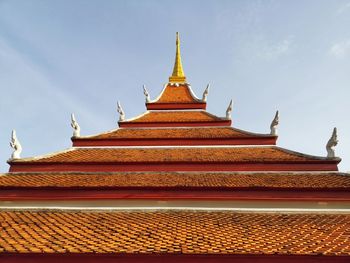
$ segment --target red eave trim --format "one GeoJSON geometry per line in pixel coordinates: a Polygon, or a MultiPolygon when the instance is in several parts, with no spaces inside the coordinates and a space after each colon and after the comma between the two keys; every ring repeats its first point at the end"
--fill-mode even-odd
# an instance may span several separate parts
{"type": "Polygon", "coordinates": [[[10,163],[10,172],[23,172],[46,171],[74,171],[97,172],[124,171],[165,171],[163,172],[172,171],[338,171],[337,163],[340,161],[311,161],[308,163],[287,162],[271,163],[266,162],[262,163],[240,163],[236,162],[230,163],[140,163],[62,163],[50,163],[40,162],[26,163],[14,162],[10,163]]]}
{"type": "Polygon", "coordinates": [[[146,106],[147,110],[172,110],[177,109],[175,110],[190,109],[206,109],[206,103],[203,103],[199,102],[197,103],[146,103],[146,106]]]}
{"type": "Polygon", "coordinates": [[[23,188],[13,189],[1,189],[0,194],[0,200],[5,201],[10,201],[51,200],[110,200],[114,199],[131,200],[182,200],[201,201],[205,200],[220,201],[288,201],[308,202],[310,201],[325,202],[350,202],[350,193],[348,189],[296,189],[241,189],[220,190],[216,189],[211,190],[205,189],[196,190],[174,189],[170,190],[162,189],[151,189],[146,187],[143,189],[129,189],[117,188],[113,189],[103,188],[94,189],[90,188],[54,188],[50,187],[32,188],[23,188]]]}
{"type": "Polygon", "coordinates": [[[283,255],[269,254],[209,254],[184,254],[180,252],[166,253],[159,254],[153,253],[128,254],[124,253],[68,253],[1,253],[0,256],[1,262],[8,263],[28,263],[32,262],[41,263],[45,262],[56,263],[94,263],[98,262],[103,263],[165,263],[180,263],[196,262],[207,263],[227,263],[231,262],[248,263],[254,262],[259,263],[334,263],[348,263],[350,260],[350,255],[335,256],[321,255],[292,255],[287,253],[283,255]]]}
{"type": "Polygon", "coordinates": [[[231,126],[232,122],[231,120],[221,120],[223,121],[217,120],[219,121],[196,122],[131,122],[126,121],[124,122],[118,122],[119,127],[123,128],[132,127],[192,127],[203,126],[216,126],[220,127],[225,126],[231,126]]]}
{"type": "Polygon", "coordinates": [[[194,145],[276,145],[277,137],[268,136],[264,137],[262,136],[260,137],[250,137],[228,138],[201,138],[197,139],[195,138],[191,139],[181,138],[177,139],[173,138],[165,138],[161,139],[155,138],[144,138],[129,138],[125,139],[121,138],[99,139],[89,138],[72,138],[73,145],[74,147],[81,146],[171,146],[194,145]]]}

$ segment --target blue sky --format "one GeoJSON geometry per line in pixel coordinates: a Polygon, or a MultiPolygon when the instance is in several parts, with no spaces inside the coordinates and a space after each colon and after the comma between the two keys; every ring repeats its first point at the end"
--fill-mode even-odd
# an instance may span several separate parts
{"type": "Polygon", "coordinates": [[[325,146],[334,126],[338,127],[339,144],[335,153],[343,159],[339,169],[343,171],[350,171],[350,11],[350,1],[323,0],[297,1],[132,1],[85,1],[0,0],[0,171],[8,171],[7,160],[12,152],[9,143],[11,130],[15,128],[23,149],[22,157],[28,157],[68,148],[71,144],[70,112],[74,112],[85,136],[116,128],[118,117],[116,110],[116,101],[120,99],[127,117],[132,117],[145,111],[142,84],[146,85],[152,97],[157,96],[172,71],[175,48],[175,32],[180,31],[184,71],[196,94],[201,95],[207,83],[212,83],[208,101],[208,111],[223,117],[230,99],[234,99],[233,126],[253,132],[268,133],[270,123],[277,109],[280,111],[279,146],[310,154],[326,156],[325,146]]]}

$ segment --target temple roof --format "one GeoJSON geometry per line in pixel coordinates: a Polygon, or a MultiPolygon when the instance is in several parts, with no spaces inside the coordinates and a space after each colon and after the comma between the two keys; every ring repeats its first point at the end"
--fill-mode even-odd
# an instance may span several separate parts
{"type": "Polygon", "coordinates": [[[188,111],[148,111],[140,116],[127,120],[118,122],[120,127],[167,127],[206,126],[230,126],[232,120],[228,120],[225,118],[221,118],[207,112],[203,110],[190,110],[188,111]]]}
{"type": "Polygon", "coordinates": [[[230,127],[213,127],[175,127],[153,128],[120,128],[111,131],[90,136],[72,137],[73,146],[136,146],[167,145],[171,146],[192,145],[276,145],[277,136],[266,134],[262,134],[252,133],[234,128],[230,127]]]}
{"type": "Polygon", "coordinates": [[[344,214],[270,214],[226,212],[173,211],[161,212],[154,211],[150,212],[137,211],[132,212],[122,211],[118,212],[44,211],[0,211],[0,218],[1,223],[0,252],[11,253],[124,253],[133,254],[137,253],[158,254],[164,253],[171,254],[177,253],[184,254],[258,254],[266,255],[270,254],[287,255],[325,255],[350,256],[350,215],[344,214]]]}
{"type": "Polygon", "coordinates": [[[176,52],[173,72],[160,95],[152,101],[144,85],[147,111],[143,114],[125,121],[125,113],[118,101],[119,129],[90,136],[80,136],[80,127],[73,114],[71,118],[73,130],[73,147],[62,151],[32,158],[20,158],[21,147],[14,131],[11,143],[14,150],[10,161],[10,172],[0,176],[0,256],[10,256],[16,263],[21,253],[26,261],[36,252],[42,259],[46,254],[63,255],[70,259],[72,254],[85,255],[105,254],[112,255],[133,255],[137,254],[154,255],[260,255],[302,255],[343,256],[336,259],[350,257],[350,214],[339,214],[349,212],[350,192],[350,174],[336,172],[341,159],[334,156],[333,148],[337,144],[336,129],[328,146],[328,158],[308,155],[275,146],[277,138],[278,111],[270,126],[270,134],[256,134],[231,127],[232,99],[223,118],[206,112],[206,104],[209,87],[205,90],[201,99],[196,97],[186,79],[182,65],[178,33],[176,39],[176,52]],[[258,213],[262,210],[275,213],[258,213]],[[249,213],[238,213],[240,209],[249,213]]]}
{"type": "Polygon", "coordinates": [[[0,174],[0,189],[19,188],[86,188],[96,188],[100,189],[105,188],[140,188],[144,187],[157,188],[205,188],[226,188],[230,189],[243,188],[297,188],[301,189],[305,188],[320,189],[350,189],[350,175],[345,173],[323,172],[277,172],[273,173],[269,172],[244,173],[234,172],[112,172],[39,172],[35,173],[25,172],[23,173],[16,173],[0,174]]]}
{"type": "Polygon", "coordinates": [[[183,139],[187,138],[196,139],[210,138],[217,139],[229,138],[264,137],[277,137],[269,134],[262,134],[252,133],[241,130],[231,127],[175,127],[173,128],[160,128],[156,129],[152,128],[133,129],[131,128],[117,129],[112,131],[91,136],[83,136],[75,139],[83,140],[86,139],[138,139],[142,138],[159,139],[169,138],[170,139],[183,139]]]}
{"type": "Polygon", "coordinates": [[[340,161],[340,158],[330,158],[311,156],[291,151],[274,146],[255,146],[225,147],[221,146],[199,147],[191,147],[78,147],[40,157],[18,159],[9,161],[11,172],[19,171],[134,171],[221,171],[294,171],[337,171],[337,165],[340,161]]]}
{"type": "MultiPolygon", "coordinates": [[[[196,97],[187,81],[182,66],[179,35],[177,33],[175,62],[172,74],[160,95],[152,101],[144,85],[147,111],[142,115],[125,120],[125,113],[118,101],[119,129],[90,136],[80,136],[80,125],[72,114],[73,147],[62,151],[32,158],[19,158],[22,149],[14,131],[11,143],[14,150],[10,161],[10,172],[0,176],[0,258],[6,256],[19,263],[20,255],[25,255],[22,259],[30,261],[35,253],[46,262],[45,256],[49,254],[65,256],[75,262],[70,256],[74,254],[81,256],[101,254],[116,255],[184,255],[215,256],[208,259],[217,262],[216,256],[228,255],[285,255],[326,256],[341,256],[341,260],[350,258],[350,216],[349,212],[350,194],[350,174],[336,172],[341,158],[334,157],[334,147],[337,143],[336,129],[327,147],[329,157],[312,156],[276,147],[278,118],[278,111],[270,126],[270,134],[256,134],[231,127],[232,99],[223,118],[206,112],[206,104],[209,87],[205,90],[201,99],[196,97]],[[258,213],[263,210],[274,213],[258,213]],[[236,211],[251,211],[242,214],[236,211]]],[[[81,257],[77,262],[86,262],[81,257]]]]}
{"type": "MultiPolygon", "coordinates": [[[[329,161],[329,158],[312,156],[290,151],[276,146],[257,146],[255,147],[243,146],[241,147],[162,147],[138,148],[134,147],[98,148],[93,147],[85,148],[72,148],[64,151],[42,156],[31,158],[25,158],[11,161],[11,163],[58,163],[62,162],[73,163],[80,163],[97,162],[106,163],[110,162],[115,163],[158,162],[156,163],[167,162],[223,162],[227,163],[232,162],[277,162],[281,161],[298,162],[306,162],[329,161]]],[[[338,158],[336,161],[340,161],[338,158]]]]}
{"type": "Polygon", "coordinates": [[[154,100],[147,103],[146,104],[147,109],[150,110],[155,109],[159,110],[180,109],[206,109],[206,103],[195,96],[189,84],[183,83],[178,84],[174,85],[173,83],[167,83],[164,88],[158,97],[154,100]]]}
{"type": "Polygon", "coordinates": [[[91,136],[80,136],[80,127],[72,117],[72,125],[74,129],[73,148],[63,151],[33,158],[14,158],[9,161],[10,166],[10,172],[39,171],[144,171],[178,171],[336,171],[340,158],[333,157],[327,158],[307,155],[280,148],[275,146],[277,137],[278,111],[270,127],[270,134],[255,134],[240,130],[231,127],[232,99],[226,111],[225,117],[219,117],[209,113],[205,109],[209,86],[205,91],[201,100],[194,95],[190,86],[186,81],[181,61],[179,37],[177,33],[176,42],[176,53],[173,73],[161,94],[156,100],[152,101],[145,87],[146,105],[149,110],[137,117],[125,120],[125,113],[118,102],[118,110],[120,117],[119,123],[120,129],[91,136]]]}
{"type": "Polygon", "coordinates": [[[151,102],[154,103],[204,103],[194,95],[188,84],[179,84],[178,86],[172,85],[170,83],[166,85],[166,86],[161,93],[158,98],[154,101],[151,102]]]}

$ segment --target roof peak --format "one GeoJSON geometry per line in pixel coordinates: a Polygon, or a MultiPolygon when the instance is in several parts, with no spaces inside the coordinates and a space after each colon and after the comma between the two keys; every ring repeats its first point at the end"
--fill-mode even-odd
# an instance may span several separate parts
{"type": "Polygon", "coordinates": [[[174,66],[172,75],[169,78],[169,82],[184,83],[186,82],[186,78],[184,73],[181,60],[180,45],[179,33],[177,31],[176,33],[176,53],[174,66]]]}

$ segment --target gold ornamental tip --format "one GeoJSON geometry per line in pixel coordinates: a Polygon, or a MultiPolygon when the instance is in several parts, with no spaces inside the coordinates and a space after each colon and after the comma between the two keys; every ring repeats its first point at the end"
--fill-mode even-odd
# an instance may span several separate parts
{"type": "Polygon", "coordinates": [[[177,31],[176,33],[176,51],[175,62],[173,70],[172,76],[169,77],[169,82],[181,83],[185,83],[186,82],[186,78],[184,73],[181,60],[180,45],[179,33],[177,31]]]}

